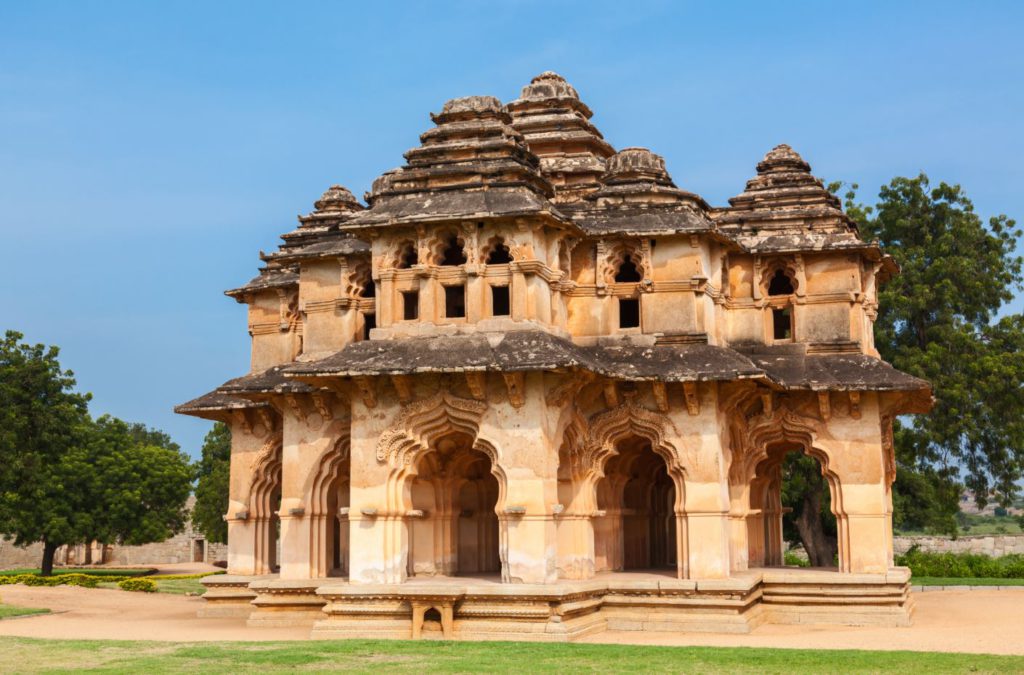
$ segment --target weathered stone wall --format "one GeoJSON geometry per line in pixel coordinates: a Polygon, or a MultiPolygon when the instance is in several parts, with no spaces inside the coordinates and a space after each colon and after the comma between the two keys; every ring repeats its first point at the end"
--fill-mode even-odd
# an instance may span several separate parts
{"type": "Polygon", "coordinates": [[[37,544],[26,547],[20,547],[14,546],[13,542],[0,538],[0,569],[7,569],[29,567],[37,567],[40,563],[42,556],[42,546],[37,544]]]}
{"type": "Polygon", "coordinates": [[[903,554],[915,544],[923,551],[944,553],[949,552],[982,554],[996,557],[1013,553],[1024,554],[1024,535],[978,535],[955,538],[935,536],[894,537],[894,549],[897,554],[903,554]]]}

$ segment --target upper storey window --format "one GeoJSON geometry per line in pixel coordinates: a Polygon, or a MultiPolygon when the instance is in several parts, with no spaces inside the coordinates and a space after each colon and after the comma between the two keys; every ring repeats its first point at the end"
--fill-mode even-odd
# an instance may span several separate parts
{"type": "Polygon", "coordinates": [[[440,249],[438,257],[439,265],[444,266],[456,266],[466,264],[467,258],[465,254],[463,242],[455,233],[450,233],[441,237],[440,242],[440,249]]]}
{"type": "Polygon", "coordinates": [[[375,285],[372,279],[368,279],[363,282],[361,293],[361,297],[366,298],[375,298],[375,285]]]}
{"type": "Polygon", "coordinates": [[[400,247],[396,266],[399,269],[408,269],[418,264],[418,254],[414,242],[406,242],[400,247]]]}
{"type": "Polygon", "coordinates": [[[794,339],[794,315],[792,297],[795,293],[795,286],[794,279],[790,271],[784,268],[777,268],[767,280],[767,294],[769,299],[771,318],[771,324],[770,328],[773,341],[790,341],[794,339]]]}
{"type": "Polygon", "coordinates": [[[642,281],[642,276],[631,254],[627,254],[623,259],[614,277],[614,281],[626,283],[634,283],[642,281]]]}
{"type": "Polygon", "coordinates": [[[792,280],[783,269],[778,269],[771,278],[768,287],[768,296],[779,296],[792,295],[795,291],[792,280]]]}
{"type": "Polygon", "coordinates": [[[486,264],[490,265],[507,264],[511,263],[512,259],[509,247],[506,245],[504,240],[499,238],[495,241],[488,254],[486,260],[486,264]]]}

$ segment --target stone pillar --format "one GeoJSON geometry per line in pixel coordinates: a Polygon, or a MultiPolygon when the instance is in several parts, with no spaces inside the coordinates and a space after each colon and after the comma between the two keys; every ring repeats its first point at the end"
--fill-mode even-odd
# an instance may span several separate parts
{"type": "Polygon", "coordinates": [[[499,529],[503,555],[502,576],[504,581],[515,583],[554,583],[557,579],[557,527],[553,509],[558,500],[557,477],[558,464],[557,453],[547,429],[548,412],[544,397],[543,374],[532,373],[525,376],[522,397],[491,402],[480,425],[480,437],[492,443],[499,454],[506,481],[504,505],[499,502],[499,529]]]}
{"type": "Polygon", "coordinates": [[[230,574],[248,576],[265,573],[266,561],[257,558],[266,551],[258,545],[258,533],[261,527],[251,505],[251,490],[254,478],[252,471],[254,462],[273,432],[268,430],[261,424],[254,426],[241,412],[229,425],[231,429],[231,451],[228,511],[225,515],[228,532],[228,570],[230,574]]]}
{"type": "Polygon", "coordinates": [[[885,473],[885,457],[883,448],[877,395],[869,392],[861,396],[858,416],[844,414],[844,406],[832,406],[833,412],[825,430],[815,443],[829,456],[828,471],[838,479],[838,494],[833,496],[833,506],[837,516],[840,571],[855,573],[884,573],[892,567],[891,517],[885,473]]]}
{"type": "Polygon", "coordinates": [[[682,405],[672,406],[670,415],[680,436],[670,439],[681,454],[681,463],[685,472],[683,484],[685,522],[680,523],[677,532],[679,553],[686,556],[686,561],[679,560],[680,571],[691,579],[728,578],[731,567],[731,534],[728,468],[724,464],[723,437],[726,432],[722,427],[717,410],[717,390],[709,384],[701,384],[683,393],[682,405]]]}
{"type": "Polygon", "coordinates": [[[558,572],[560,578],[580,580],[592,578],[595,573],[595,530],[591,515],[587,514],[570,513],[559,516],[557,520],[558,572]]]}
{"type": "MultiPolygon", "coordinates": [[[[407,553],[409,549],[409,537],[404,515],[395,499],[388,492],[388,464],[377,460],[376,452],[378,440],[401,411],[397,400],[389,396],[380,396],[373,406],[368,406],[366,400],[357,394],[353,394],[352,405],[351,470],[349,522],[349,544],[354,554],[350,556],[349,580],[351,584],[401,583],[407,576],[407,553]]],[[[427,295],[421,292],[421,300],[427,295]]],[[[384,393],[377,387],[378,394],[384,393]]]]}

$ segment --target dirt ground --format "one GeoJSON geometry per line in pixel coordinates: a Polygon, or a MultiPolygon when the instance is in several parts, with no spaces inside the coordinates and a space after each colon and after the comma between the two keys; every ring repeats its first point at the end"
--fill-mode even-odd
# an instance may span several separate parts
{"type": "MultiPolygon", "coordinates": [[[[694,645],[834,649],[872,649],[986,653],[1024,655],[1024,591],[938,591],[917,594],[913,626],[906,628],[817,627],[765,625],[748,635],[714,635],[694,633],[672,633],[606,632],[587,638],[583,642],[665,645],[694,645]]],[[[197,619],[196,612],[203,602],[202,598],[163,594],[141,594],[115,590],[68,587],[29,587],[14,585],[0,587],[0,598],[5,604],[52,609],[52,614],[0,621],[0,635],[44,638],[160,640],[165,641],[300,640],[309,638],[309,628],[248,628],[242,619],[197,619]]],[[[178,573],[178,569],[165,569],[165,573],[178,573]]]]}

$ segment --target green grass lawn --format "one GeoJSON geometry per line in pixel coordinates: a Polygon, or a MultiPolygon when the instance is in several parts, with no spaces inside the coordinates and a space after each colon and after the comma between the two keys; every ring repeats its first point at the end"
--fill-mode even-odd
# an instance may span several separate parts
{"type": "Polygon", "coordinates": [[[194,593],[200,595],[206,591],[206,587],[202,585],[201,579],[180,579],[162,580],[155,578],[154,580],[157,585],[157,592],[165,593],[178,594],[194,593]]]}
{"type": "MultiPolygon", "coordinates": [[[[157,592],[161,593],[178,594],[184,595],[189,592],[201,595],[206,591],[206,587],[201,584],[199,579],[175,579],[162,581],[157,578],[153,578],[157,585],[157,592]]],[[[119,587],[117,583],[100,582],[96,587],[119,590],[119,587]]]]}
{"type": "MultiPolygon", "coordinates": [[[[93,568],[59,568],[55,567],[53,571],[53,575],[68,574],[82,574],[92,576],[140,576],[152,573],[155,569],[149,568],[127,569],[93,568]]],[[[42,571],[38,568],[19,568],[21,569],[0,570],[0,575],[6,576],[24,574],[38,574],[42,571]]]]}
{"type": "Polygon", "coordinates": [[[914,576],[911,580],[912,585],[933,586],[952,586],[956,585],[965,586],[1024,586],[1024,579],[1008,578],[1000,578],[942,577],[914,576]]]}
{"type": "Polygon", "coordinates": [[[38,608],[31,608],[6,605],[0,604],[0,620],[13,617],[37,614],[49,613],[50,609],[38,608]]]}
{"type": "Polygon", "coordinates": [[[66,671],[171,673],[184,672],[222,673],[277,672],[294,669],[367,673],[477,672],[669,673],[835,673],[896,671],[904,673],[988,672],[993,673],[1024,672],[1024,657],[910,652],[799,650],[736,648],[457,642],[367,641],[334,641],[235,643],[169,643],[114,641],[77,641],[0,638],[0,649],[6,673],[17,673],[66,671]]]}

